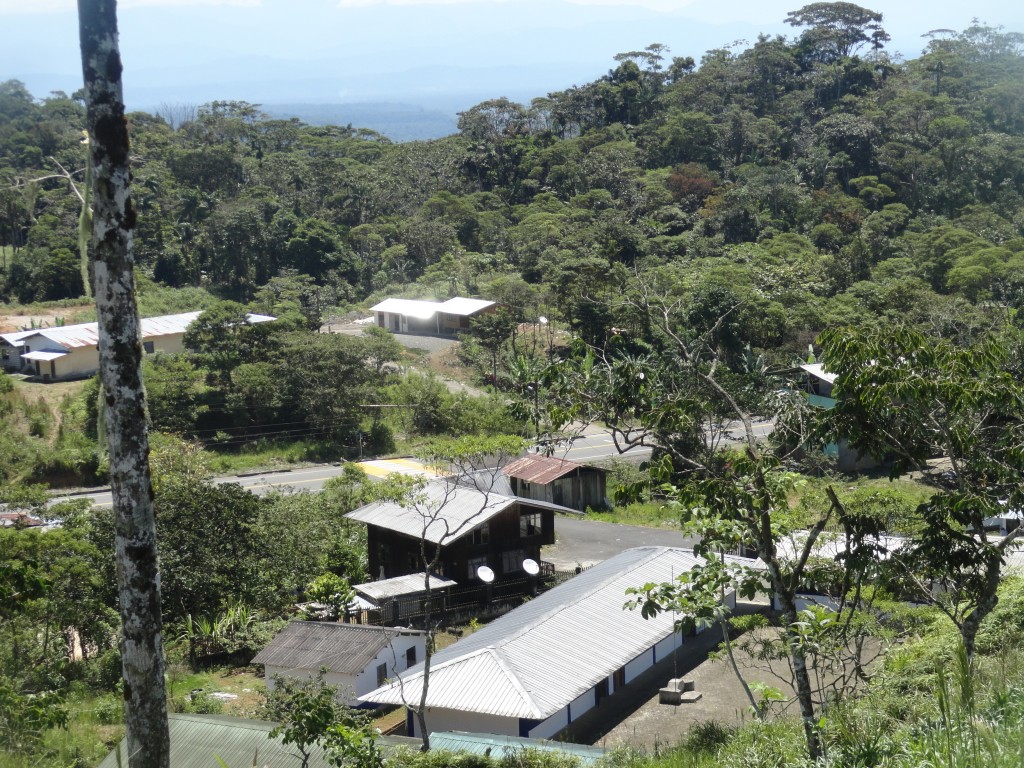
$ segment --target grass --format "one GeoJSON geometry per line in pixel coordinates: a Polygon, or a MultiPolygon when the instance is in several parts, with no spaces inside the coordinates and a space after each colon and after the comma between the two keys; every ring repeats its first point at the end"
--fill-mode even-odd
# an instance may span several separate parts
{"type": "Polygon", "coordinates": [[[650,527],[678,527],[678,512],[664,502],[644,502],[614,507],[610,510],[588,512],[586,518],[605,522],[650,527]]]}
{"type": "Polygon", "coordinates": [[[51,411],[55,419],[59,417],[61,405],[65,397],[77,395],[89,380],[83,380],[47,383],[33,382],[22,380],[14,380],[15,391],[20,393],[28,402],[44,401],[51,411]]]}
{"type": "Polygon", "coordinates": [[[263,440],[243,445],[240,450],[229,450],[219,449],[214,443],[205,447],[211,471],[216,475],[288,468],[316,463],[340,461],[345,459],[344,450],[331,441],[323,441],[302,439],[291,441],[267,441],[263,440]]]}
{"type": "MultiPolygon", "coordinates": [[[[114,748],[124,734],[121,696],[113,694],[80,693],[71,695],[66,703],[70,715],[67,729],[52,729],[47,732],[41,749],[33,754],[16,754],[0,750],[0,768],[65,768],[69,766],[95,766],[114,748]]],[[[180,711],[190,691],[201,688],[207,693],[220,691],[234,694],[239,698],[223,702],[223,715],[252,717],[262,700],[263,680],[248,667],[225,667],[194,673],[172,663],[168,668],[167,681],[170,712],[180,711]]]]}

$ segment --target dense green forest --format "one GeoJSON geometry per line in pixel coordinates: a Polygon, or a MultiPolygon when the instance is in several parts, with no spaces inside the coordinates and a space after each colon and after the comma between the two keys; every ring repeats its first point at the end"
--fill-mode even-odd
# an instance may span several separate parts
{"type": "MultiPolygon", "coordinates": [[[[931,31],[923,55],[907,62],[887,56],[880,16],[848,4],[813,4],[789,15],[796,36],[708,51],[699,62],[658,45],[619,54],[606,77],[522,105],[494,98],[460,114],[459,133],[437,141],[396,144],[370,131],[268,118],[256,104],[226,101],[154,115],[131,113],[139,298],[143,315],[207,309],[188,331],[185,353],[145,358],[172,710],[216,711],[217,702],[182,694],[239,672],[303,598],[336,599],[366,575],[366,535],[341,517],[357,505],[403,491],[350,470],[319,494],[254,496],[238,486],[211,482],[226,455],[263,446],[258,460],[328,460],[408,449],[439,436],[543,436],[598,422],[620,441],[655,445],[649,473],[620,465],[611,474],[618,507],[671,516],[708,560],[686,585],[640,585],[632,600],[643,611],[671,610],[715,624],[752,657],[812,669],[816,688],[797,692],[800,720],[763,688],[752,694],[749,727],[702,723],[666,754],[614,753],[610,766],[799,765],[1020,765],[1024,709],[1024,588],[1003,572],[1005,550],[981,525],[1005,507],[1024,508],[1024,314],[1024,35],[978,24],[961,32],[931,31]],[[387,295],[446,298],[456,294],[486,297],[503,305],[463,335],[454,365],[474,389],[453,392],[417,354],[374,327],[358,335],[316,332],[387,295]],[[813,355],[838,376],[836,408],[812,410],[794,383],[793,363],[813,355]],[[781,558],[775,545],[795,530],[846,536],[845,558],[781,558]],[[762,622],[725,621],[720,589],[778,595],[783,608],[762,622]],[[874,478],[839,476],[820,447],[842,441],[884,463],[874,478]],[[810,584],[843,601],[838,613],[796,611],[795,593],[810,584]],[[756,550],[768,571],[730,572],[716,552],[756,550]],[[877,538],[895,532],[914,544],[907,559],[880,557],[877,538]],[[770,442],[752,438],[754,416],[775,421],[770,442]],[[739,422],[748,438],[730,445],[722,430],[739,422]],[[277,322],[249,326],[246,311],[274,314],[277,322]],[[829,676],[852,665],[858,674],[837,685],[829,676]],[[939,455],[952,469],[927,474],[939,455]],[[863,646],[880,649],[868,665],[863,646]]],[[[62,522],[56,530],[0,528],[0,766],[92,765],[120,736],[115,567],[110,513],[73,501],[49,508],[46,488],[103,481],[106,472],[97,380],[76,383],[63,398],[0,373],[0,505],[62,522]]],[[[0,296],[14,311],[46,310],[91,319],[83,287],[84,106],[77,93],[36,98],[12,80],[0,84],[0,296]]],[[[444,765],[462,758],[408,755],[393,764],[444,765]]]]}
{"type": "MultiPolygon", "coordinates": [[[[932,35],[924,54],[910,61],[890,60],[869,28],[808,19],[795,39],[763,38],[747,49],[712,49],[700,61],[672,56],[660,45],[617,55],[615,68],[595,82],[536,99],[528,107],[496,98],[461,113],[458,134],[437,141],[399,144],[351,127],[315,127],[266,117],[254,103],[214,102],[172,120],[141,113],[130,114],[138,221],[135,246],[141,270],[167,286],[205,288],[222,297],[249,303],[272,280],[287,280],[307,308],[348,307],[388,291],[465,292],[506,300],[526,315],[555,314],[588,339],[602,339],[612,321],[593,301],[615,292],[628,276],[670,266],[688,290],[706,302],[722,302],[725,289],[746,299],[745,341],[768,350],[802,350],[827,325],[898,316],[952,337],[989,325],[1020,301],[1024,170],[1024,64],[1021,35],[983,26],[932,35]]],[[[65,169],[81,186],[83,105],[62,92],[37,100],[14,80],[0,87],[0,235],[3,296],[21,302],[74,298],[82,293],[77,241],[80,204],[63,175],[65,169]]]]}

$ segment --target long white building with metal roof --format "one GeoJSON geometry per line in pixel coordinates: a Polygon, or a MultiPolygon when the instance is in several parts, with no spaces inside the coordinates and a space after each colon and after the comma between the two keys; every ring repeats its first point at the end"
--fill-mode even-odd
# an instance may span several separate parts
{"type": "MultiPolygon", "coordinates": [[[[629,685],[644,671],[673,654],[685,640],[675,629],[676,616],[669,612],[644,620],[639,610],[624,610],[627,588],[671,580],[702,562],[688,550],[664,547],[642,547],[624,551],[534,599],[432,656],[426,718],[429,731],[456,730],[550,739],[606,697],[629,685]]],[[[399,678],[361,697],[367,702],[396,705],[419,702],[422,689],[423,664],[400,674],[399,678]]],[[[418,724],[410,714],[407,727],[410,736],[418,735],[418,724]]]]}
{"type": "Polygon", "coordinates": [[[492,301],[459,297],[455,297],[443,302],[393,298],[388,298],[372,307],[376,324],[380,327],[396,333],[450,335],[469,328],[470,318],[493,309],[497,305],[492,301]]]}
{"type": "MultiPolygon", "coordinates": [[[[79,378],[90,376],[98,370],[98,324],[94,322],[0,334],[3,367],[8,370],[21,370],[31,373],[45,381],[79,378]]],[[[159,351],[168,354],[184,351],[183,338],[188,328],[202,312],[191,312],[179,314],[145,318],[140,321],[143,349],[148,355],[159,351]]],[[[247,321],[252,324],[271,321],[276,318],[267,315],[247,314],[247,321]]]]}

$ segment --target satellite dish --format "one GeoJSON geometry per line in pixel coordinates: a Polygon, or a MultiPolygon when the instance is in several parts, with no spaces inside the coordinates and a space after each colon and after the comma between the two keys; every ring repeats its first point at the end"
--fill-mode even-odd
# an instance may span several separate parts
{"type": "Polygon", "coordinates": [[[522,564],[523,570],[528,574],[532,576],[537,575],[540,570],[538,563],[534,560],[530,558],[526,558],[522,564]]]}
{"type": "Polygon", "coordinates": [[[492,569],[485,565],[479,567],[476,572],[479,579],[486,583],[490,583],[494,581],[495,575],[492,569]]]}

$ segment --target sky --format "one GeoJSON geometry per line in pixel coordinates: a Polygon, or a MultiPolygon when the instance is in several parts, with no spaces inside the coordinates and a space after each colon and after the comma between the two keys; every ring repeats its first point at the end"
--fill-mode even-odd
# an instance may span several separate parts
{"type": "MultiPolygon", "coordinates": [[[[805,3],[780,0],[120,0],[119,13],[126,102],[130,108],[151,109],[161,104],[199,104],[216,99],[241,99],[269,105],[291,103],[402,103],[446,111],[462,110],[485,99],[504,96],[521,101],[598,78],[614,66],[613,55],[657,42],[669,46],[672,55],[700,57],[706,50],[754,41],[759,33],[793,35],[797,31],[782,23],[787,13],[805,3]]],[[[55,90],[73,91],[81,85],[74,0],[0,0],[0,26],[4,31],[0,54],[0,79],[21,79],[37,97],[55,90]]],[[[936,28],[964,29],[974,19],[1024,33],[1024,2],[1001,0],[881,0],[863,4],[884,14],[883,25],[893,38],[887,50],[913,59],[927,41],[920,36],[936,28]]]]}

